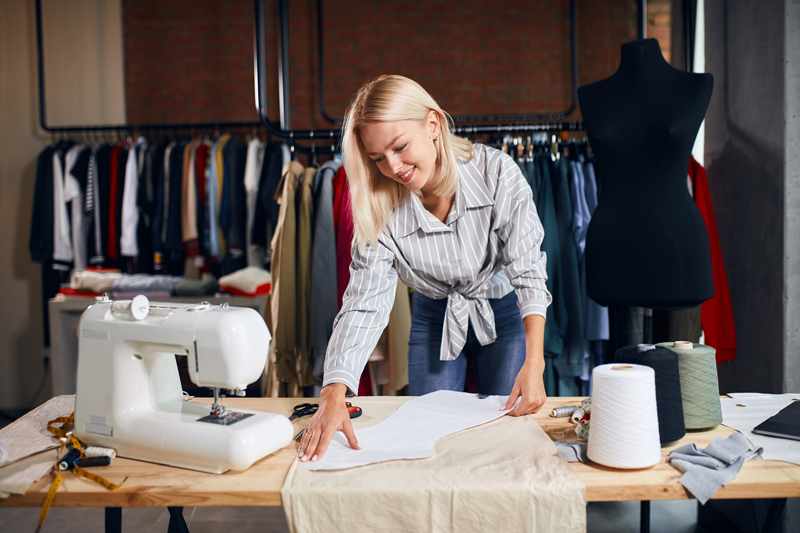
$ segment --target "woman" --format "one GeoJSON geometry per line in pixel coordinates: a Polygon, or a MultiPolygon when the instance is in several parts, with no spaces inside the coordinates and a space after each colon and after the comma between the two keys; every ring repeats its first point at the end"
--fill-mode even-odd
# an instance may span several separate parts
{"type": "Polygon", "coordinates": [[[409,355],[409,384],[411,396],[442,389],[463,390],[468,358],[473,358],[478,393],[510,395],[504,407],[513,417],[537,412],[545,401],[543,342],[546,309],[552,299],[545,286],[546,255],[539,250],[544,234],[533,203],[531,190],[511,157],[497,150],[470,142],[450,132],[450,118],[421,86],[406,77],[392,75],[378,77],[360,89],[347,112],[343,128],[343,155],[352,198],[354,225],[351,277],[328,347],[319,409],[309,422],[298,452],[302,461],[317,461],[325,452],[335,431],[343,431],[351,447],[359,449],[345,405],[345,396],[354,394],[363,368],[389,318],[398,275],[406,285],[415,289],[409,355]]]}

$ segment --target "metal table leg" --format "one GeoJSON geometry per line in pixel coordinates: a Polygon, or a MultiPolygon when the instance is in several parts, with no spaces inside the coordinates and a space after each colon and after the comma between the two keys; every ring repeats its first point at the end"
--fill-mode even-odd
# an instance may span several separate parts
{"type": "Polygon", "coordinates": [[[183,507],[168,507],[170,518],[168,533],[189,533],[188,528],[183,516],[183,507]]]}
{"type": "Polygon", "coordinates": [[[772,499],[762,529],[762,533],[774,533],[779,531],[781,519],[787,502],[787,498],[777,498],[772,499]]]}
{"type": "Polygon", "coordinates": [[[640,501],[640,533],[650,533],[650,501],[640,501]]]}
{"type": "Polygon", "coordinates": [[[105,507],[105,533],[121,533],[122,508],[118,507],[105,507]]]}

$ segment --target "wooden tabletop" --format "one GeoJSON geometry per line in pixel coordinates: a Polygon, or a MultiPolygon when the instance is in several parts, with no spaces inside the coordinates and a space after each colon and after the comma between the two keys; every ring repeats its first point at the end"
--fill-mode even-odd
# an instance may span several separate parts
{"type": "MultiPolygon", "coordinates": [[[[118,457],[99,473],[115,484],[127,479],[118,490],[111,492],[90,481],[68,474],[54,501],[55,506],[84,507],[194,506],[281,506],[280,488],[296,454],[297,444],[293,444],[257,462],[248,470],[217,475],[176,468],[118,457]]],[[[686,499],[687,494],[678,482],[681,473],[663,461],[651,468],[627,471],[604,467],[596,464],[569,463],[586,487],[587,501],[612,501],[686,499]]],[[[765,461],[760,458],[746,463],[740,474],[726,487],[719,490],[713,498],[771,498],[800,497],[800,466],[776,461],[765,461]]],[[[551,419],[548,415],[553,407],[578,404],[580,398],[550,398],[535,418],[553,440],[576,440],[568,419],[551,419]]],[[[224,404],[229,407],[274,412],[289,415],[300,399],[227,398],[224,404]]],[[[47,476],[32,486],[24,496],[12,496],[0,502],[2,507],[41,506],[52,479],[47,476]]],[[[675,447],[692,441],[703,448],[719,436],[726,436],[734,431],[724,426],[709,431],[690,433],[675,445],[661,450],[663,458],[675,447]]],[[[293,421],[296,431],[304,428],[307,418],[293,421]]]]}

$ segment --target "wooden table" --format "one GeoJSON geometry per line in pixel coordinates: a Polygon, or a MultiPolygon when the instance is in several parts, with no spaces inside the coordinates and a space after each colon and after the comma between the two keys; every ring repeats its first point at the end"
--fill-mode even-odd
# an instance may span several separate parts
{"type": "MultiPolygon", "coordinates": [[[[293,443],[278,452],[257,462],[247,471],[214,475],[122,458],[115,459],[112,465],[103,471],[104,477],[116,483],[128,478],[118,490],[111,492],[85,479],[67,475],[54,500],[54,506],[113,508],[151,506],[178,508],[186,506],[281,506],[280,491],[285,477],[296,455],[297,443],[293,443]]],[[[689,497],[678,481],[681,473],[662,460],[652,468],[627,471],[605,467],[595,464],[569,463],[573,470],[586,487],[586,501],[638,501],[685,499],[689,497]]],[[[776,461],[765,461],[759,458],[746,463],[740,474],[725,487],[719,489],[713,498],[731,499],[773,498],[785,505],[785,498],[800,497],[800,466],[776,461]]],[[[550,398],[535,418],[553,440],[576,440],[570,423],[565,419],[555,419],[548,416],[552,408],[579,403],[580,398],[550,398]]],[[[289,415],[300,399],[226,398],[225,405],[230,407],[275,412],[289,415]]],[[[12,496],[0,502],[0,507],[41,506],[52,479],[48,476],[35,484],[22,496],[12,496]]],[[[727,436],[734,431],[724,426],[720,426],[711,431],[690,433],[674,445],[661,450],[664,458],[673,448],[691,441],[704,448],[718,436],[727,436]]],[[[305,426],[307,417],[293,421],[296,432],[305,426]]],[[[197,399],[208,404],[210,399],[197,399]]],[[[783,512],[780,505],[774,512],[783,512]]]]}

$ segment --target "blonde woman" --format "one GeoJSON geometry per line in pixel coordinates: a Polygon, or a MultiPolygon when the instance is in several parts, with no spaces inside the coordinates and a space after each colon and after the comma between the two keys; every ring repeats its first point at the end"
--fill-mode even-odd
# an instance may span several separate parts
{"type": "Polygon", "coordinates": [[[418,83],[399,75],[382,76],[364,85],[357,93],[346,114],[342,135],[343,157],[352,198],[355,230],[350,281],[328,347],[319,409],[308,424],[299,449],[301,461],[316,461],[324,454],[334,433],[343,431],[351,447],[359,449],[345,405],[345,396],[354,394],[368,358],[388,322],[398,277],[409,287],[415,288],[409,349],[409,386],[411,396],[443,389],[464,391],[468,360],[473,359],[479,394],[509,395],[505,408],[513,417],[537,412],[545,402],[543,341],[546,309],[552,299],[545,286],[546,256],[540,249],[544,233],[532,200],[532,192],[514,161],[501,151],[467,141],[450,132],[450,118],[418,83]]]}

